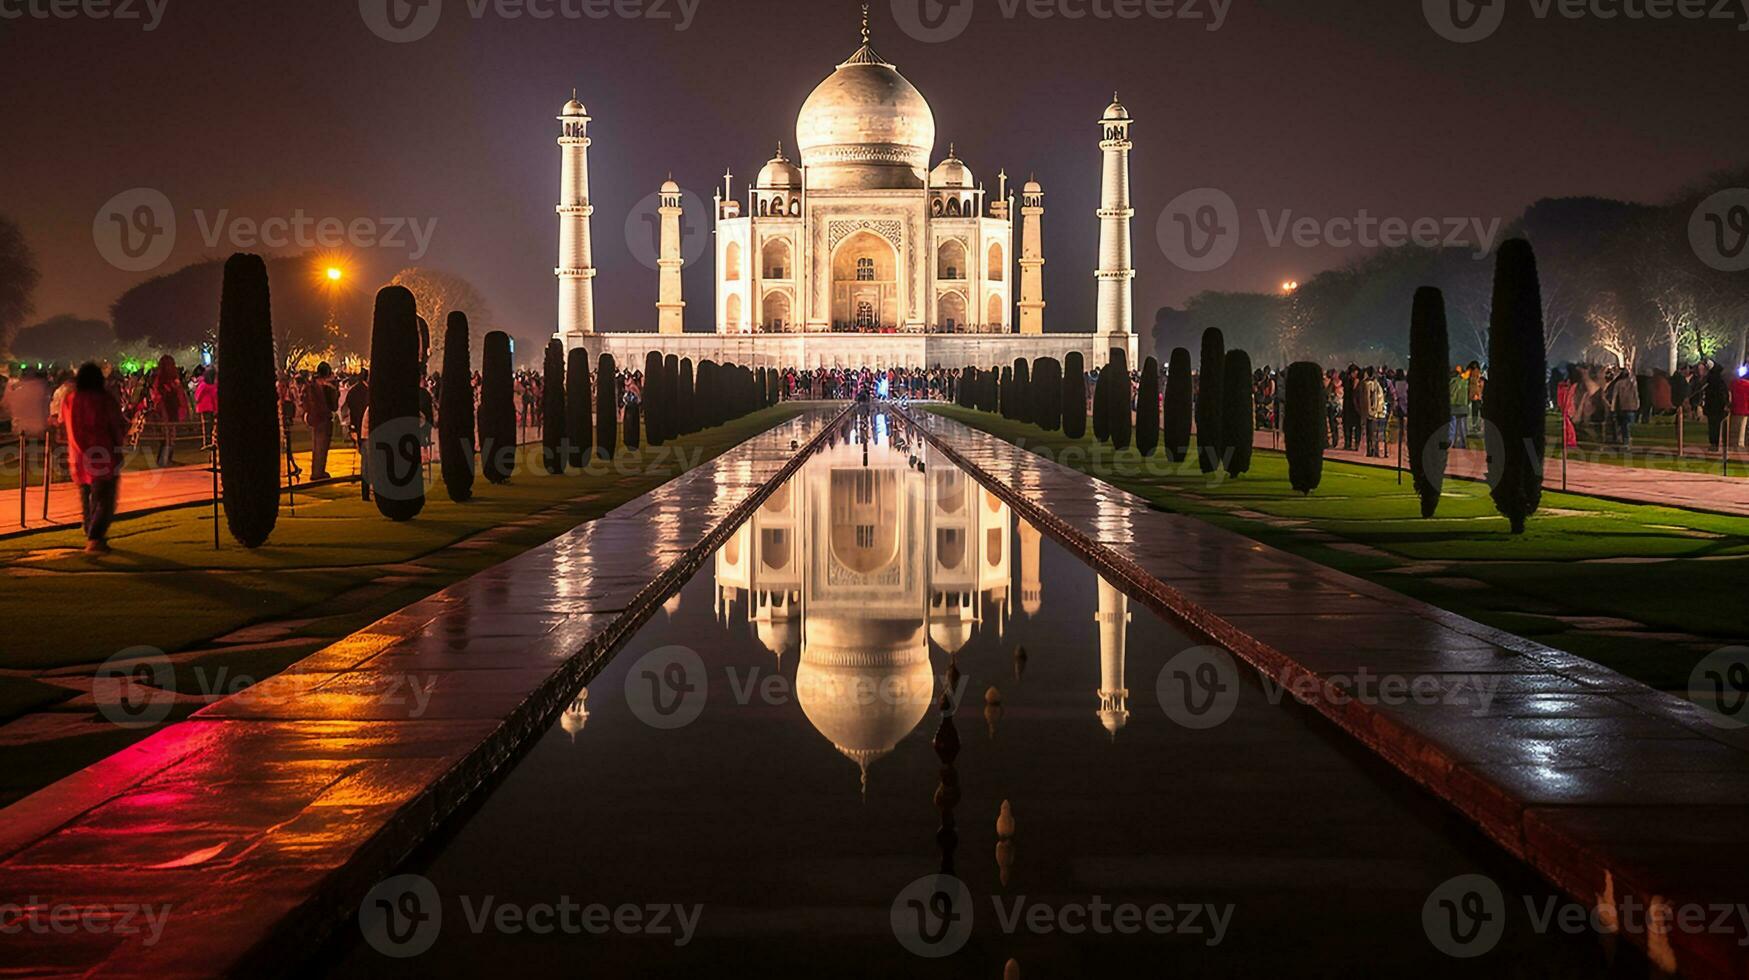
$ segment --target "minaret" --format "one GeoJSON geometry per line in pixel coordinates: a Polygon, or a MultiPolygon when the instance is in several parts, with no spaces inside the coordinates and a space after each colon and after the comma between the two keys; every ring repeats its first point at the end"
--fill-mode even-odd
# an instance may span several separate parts
{"type": "Polygon", "coordinates": [[[1040,570],[1040,554],[1041,532],[1028,521],[1022,520],[1019,524],[1021,571],[1021,607],[1028,617],[1035,615],[1042,606],[1042,588],[1040,570]]]}
{"type": "Polygon", "coordinates": [[[590,218],[594,210],[589,202],[587,152],[590,142],[586,129],[590,118],[574,91],[561,116],[562,130],[558,142],[562,157],[561,201],[557,208],[560,226],[559,264],[555,271],[559,284],[558,331],[568,350],[578,348],[594,331],[593,279],[596,273],[592,261],[590,218]]]}
{"type": "Polygon", "coordinates": [[[1022,233],[1020,259],[1019,333],[1025,335],[1038,335],[1043,333],[1043,311],[1046,304],[1042,294],[1042,268],[1045,262],[1042,256],[1042,216],[1044,212],[1042,186],[1034,179],[1029,179],[1022,189],[1022,233]]]}
{"type": "Polygon", "coordinates": [[[663,334],[680,334],[684,332],[682,286],[681,224],[683,212],[681,188],[670,178],[660,187],[660,233],[658,317],[658,333],[663,334]]]}
{"type": "Polygon", "coordinates": [[[1098,212],[1101,228],[1099,253],[1097,331],[1101,335],[1132,334],[1132,301],[1134,270],[1132,262],[1131,223],[1134,215],[1130,195],[1129,164],[1131,115],[1115,97],[1100,121],[1103,164],[1101,206],[1098,212]]]}
{"type": "Polygon", "coordinates": [[[1130,714],[1127,708],[1128,691],[1125,686],[1125,654],[1129,598],[1100,576],[1098,584],[1098,604],[1095,618],[1099,625],[1100,643],[1101,685],[1097,693],[1100,704],[1098,715],[1102,724],[1114,738],[1118,730],[1125,726],[1130,714]]]}

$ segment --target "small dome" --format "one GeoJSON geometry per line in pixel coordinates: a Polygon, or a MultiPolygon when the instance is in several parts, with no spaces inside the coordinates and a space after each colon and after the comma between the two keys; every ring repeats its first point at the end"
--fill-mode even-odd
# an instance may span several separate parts
{"type": "MultiPolygon", "coordinates": [[[[662,194],[669,195],[681,193],[681,188],[674,180],[670,178],[661,185],[660,192],[662,194]]],[[[677,592],[674,598],[678,600],[679,595],[677,592]]]]}
{"type": "Polygon", "coordinates": [[[562,111],[562,116],[586,116],[587,112],[585,106],[574,96],[566,104],[562,111]]]}
{"type": "Polygon", "coordinates": [[[929,624],[929,637],[948,654],[957,654],[967,645],[972,637],[972,624],[966,620],[935,620],[929,624]]]}
{"type": "Polygon", "coordinates": [[[1035,180],[1029,180],[1024,185],[1022,191],[1023,194],[1031,195],[1042,194],[1042,186],[1035,180]]]}
{"type": "Polygon", "coordinates": [[[759,171],[756,186],[761,189],[781,189],[800,190],[803,185],[801,171],[784,154],[780,144],[774,157],[759,171]]]}
{"type": "Polygon", "coordinates": [[[949,156],[934,168],[930,176],[930,187],[941,189],[962,189],[969,190],[975,187],[975,181],[972,174],[962,161],[958,159],[950,145],[949,156]]]}
{"type": "Polygon", "coordinates": [[[1132,117],[1126,107],[1121,104],[1114,92],[1114,99],[1105,111],[1101,121],[1117,121],[1128,120],[1132,117]]]}

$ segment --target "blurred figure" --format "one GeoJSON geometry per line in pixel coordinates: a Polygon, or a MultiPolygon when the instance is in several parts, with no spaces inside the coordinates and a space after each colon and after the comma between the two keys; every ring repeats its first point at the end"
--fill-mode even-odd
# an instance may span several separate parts
{"type": "Polygon", "coordinates": [[[326,468],[331,444],[334,414],[339,407],[339,397],[330,364],[324,361],[318,365],[315,376],[304,388],[302,394],[303,420],[310,429],[312,440],[312,482],[332,479],[326,468]]]}
{"type": "Polygon", "coordinates": [[[87,555],[108,554],[107,533],[116,510],[126,428],[119,405],[107,391],[102,371],[94,363],[87,363],[79,369],[65,415],[65,429],[73,478],[79,484],[87,555]]]}
{"type": "Polygon", "coordinates": [[[216,370],[203,366],[196,369],[195,395],[194,399],[196,412],[200,417],[202,428],[202,450],[210,450],[216,442],[217,386],[216,370]]]}
{"type": "Polygon", "coordinates": [[[178,368],[172,356],[166,354],[161,357],[147,392],[145,401],[149,419],[160,424],[162,431],[158,461],[160,467],[176,466],[174,455],[177,426],[188,420],[189,410],[188,396],[178,368]]]}
{"type": "Polygon", "coordinates": [[[1749,433],[1749,362],[1739,367],[1737,377],[1731,382],[1731,409],[1734,420],[1736,446],[1740,449],[1749,449],[1749,442],[1745,441],[1749,433]]]}
{"type": "Polygon", "coordinates": [[[1703,411],[1708,423],[1709,445],[1715,452],[1724,449],[1725,430],[1730,408],[1730,397],[1723,365],[1709,360],[1705,362],[1706,372],[1701,398],[1703,411]]]}
{"type": "Polygon", "coordinates": [[[1449,398],[1451,414],[1451,420],[1449,424],[1448,442],[1451,449],[1467,449],[1467,437],[1471,407],[1469,397],[1470,385],[1462,366],[1457,366],[1449,383],[1449,398]]]}

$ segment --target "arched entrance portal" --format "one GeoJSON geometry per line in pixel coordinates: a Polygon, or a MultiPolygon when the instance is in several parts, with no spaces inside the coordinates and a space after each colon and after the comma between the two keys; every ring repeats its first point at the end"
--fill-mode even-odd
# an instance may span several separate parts
{"type": "Polygon", "coordinates": [[[834,254],[832,265],[832,320],[834,330],[878,330],[895,328],[899,322],[897,270],[897,253],[893,246],[879,236],[869,231],[861,231],[847,238],[834,254]]]}

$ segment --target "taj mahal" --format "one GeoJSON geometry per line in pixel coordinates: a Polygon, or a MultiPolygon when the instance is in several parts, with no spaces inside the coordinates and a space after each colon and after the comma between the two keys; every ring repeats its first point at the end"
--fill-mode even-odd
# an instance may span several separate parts
{"type": "Polygon", "coordinates": [[[1045,191],[1035,179],[1023,183],[1017,197],[1006,171],[997,174],[994,191],[977,179],[954,145],[932,166],[938,139],[933,112],[921,92],[873,49],[865,7],[861,45],[811,92],[797,116],[793,162],[781,144],[741,194],[729,172],[714,195],[714,332],[685,332],[681,236],[684,194],[671,178],[659,187],[660,237],[655,332],[596,332],[588,160],[590,115],[574,95],[559,115],[562,163],[556,335],[567,345],[634,364],[655,344],[668,354],[758,366],[917,368],[983,366],[1081,352],[1089,365],[1105,363],[1112,348],[1123,348],[1135,364],[1129,158],[1133,117],[1115,97],[1096,120],[1102,167],[1096,324],[1091,332],[1046,332],[1042,235],[1045,191]],[[1021,221],[1018,247],[1013,229],[1016,210],[1021,221]]]}

